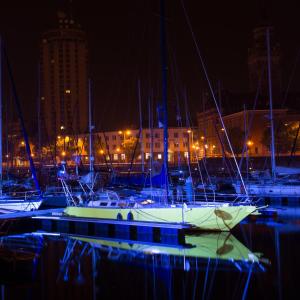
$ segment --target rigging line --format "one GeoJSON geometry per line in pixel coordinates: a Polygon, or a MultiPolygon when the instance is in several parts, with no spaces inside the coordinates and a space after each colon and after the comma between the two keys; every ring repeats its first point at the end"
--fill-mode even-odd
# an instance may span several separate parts
{"type": "MultiPolygon", "coordinates": [[[[137,148],[139,143],[139,139],[137,137],[136,140],[134,148],[132,155],[129,169],[127,175],[127,177],[129,177],[131,173],[134,161],[135,155],[136,157],[137,148]]],[[[142,128],[140,128],[138,134],[139,138],[141,136],[142,132],[142,128]]]]}
{"type": "MultiPolygon", "coordinates": [[[[175,52],[170,50],[169,48],[169,52],[172,52],[172,56],[171,57],[173,60],[173,64],[171,64],[171,68],[172,67],[174,63],[174,67],[172,69],[171,76],[174,87],[176,102],[176,117],[177,125],[178,127],[182,127],[182,119],[181,115],[180,110],[179,96],[176,82],[180,81],[178,73],[178,68],[175,55],[175,52]]],[[[179,171],[180,170],[182,170],[181,161],[181,153],[179,150],[177,153],[177,158],[178,162],[177,162],[179,171]]],[[[170,49],[170,44],[169,47],[170,49]]]]}
{"type": "Polygon", "coordinates": [[[243,178],[236,159],[227,131],[223,120],[222,117],[218,103],[209,78],[208,75],[204,61],[200,52],[199,46],[198,46],[194,32],[192,28],[190,20],[187,14],[187,12],[183,0],[181,0],[181,2],[184,12],[185,17],[189,28],[191,32],[195,47],[202,66],[203,71],[208,84],[209,88],[217,110],[219,118],[223,128],[224,128],[224,132],[231,152],[240,178],[245,192],[248,196],[248,194],[243,178]]]}
{"type": "Polygon", "coordinates": [[[35,186],[39,194],[41,195],[41,191],[39,183],[37,177],[35,166],[32,158],[30,144],[29,145],[29,140],[25,126],[25,124],[21,108],[21,105],[18,96],[13,76],[12,71],[12,69],[9,61],[7,52],[6,48],[1,42],[1,47],[3,50],[3,54],[5,58],[9,77],[10,85],[11,83],[12,92],[14,97],[18,115],[21,125],[25,143],[28,158],[30,165],[32,175],[34,180],[35,186]]]}
{"type": "Polygon", "coordinates": [[[242,156],[240,160],[239,166],[241,169],[243,161],[244,157],[244,154],[246,150],[247,145],[246,142],[248,139],[250,130],[252,126],[254,117],[254,111],[256,108],[257,103],[259,95],[261,88],[262,80],[266,65],[261,69],[261,73],[260,75],[257,89],[252,109],[253,111],[250,116],[250,120],[249,122],[247,131],[245,133],[245,141],[242,152],[242,156]]]}
{"type": "MultiPolygon", "coordinates": [[[[187,142],[188,150],[188,154],[187,161],[189,173],[189,174],[192,179],[191,167],[190,152],[191,154],[190,147],[190,142],[191,142],[190,138],[190,134],[188,133],[187,132],[188,136],[187,134],[188,144],[187,142]]],[[[189,123],[187,109],[187,92],[185,88],[184,90],[184,98],[185,110],[186,126],[188,129],[190,125],[189,123]]]]}
{"type": "Polygon", "coordinates": [[[216,122],[215,124],[215,131],[216,133],[221,146],[222,155],[224,158],[224,163],[227,170],[229,174],[231,181],[233,182],[232,174],[231,171],[233,170],[234,173],[234,168],[233,168],[231,160],[227,158],[226,152],[224,146],[224,144],[219,133],[216,122]],[[230,164],[230,168],[229,169],[228,163],[230,164]]]}

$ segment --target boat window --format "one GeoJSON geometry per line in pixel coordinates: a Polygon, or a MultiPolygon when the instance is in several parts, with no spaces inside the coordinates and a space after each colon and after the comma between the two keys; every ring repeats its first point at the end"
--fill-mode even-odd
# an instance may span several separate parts
{"type": "Polygon", "coordinates": [[[110,206],[111,205],[112,206],[116,206],[116,202],[111,202],[110,206]]]}
{"type": "Polygon", "coordinates": [[[102,202],[101,201],[100,206],[107,206],[107,202],[102,202]]]}
{"type": "Polygon", "coordinates": [[[134,207],[135,203],[133,202],[134,203],[129,203],[128,206],[130,207],[134,207]]]}

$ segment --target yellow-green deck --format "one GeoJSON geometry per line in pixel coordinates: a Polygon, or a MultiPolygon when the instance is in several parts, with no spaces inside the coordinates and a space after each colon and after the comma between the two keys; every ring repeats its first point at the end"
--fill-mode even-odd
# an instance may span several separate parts
{"type": "Polygon", "coordinates": [[[104,208],[100,207],[68,207],[63,211],[67,215],[77,217],[109,219],[115,220],[118,219],[126,220],[131,219],[135,221],[148,222],[182,223],[190,224],[200,230],[225,231],[229,231],[246,217],[257,209],[255,206],[246,205],[236,206],[202,206],[175,207],[155,207],[131,208],[108,207],[104,208]]]}

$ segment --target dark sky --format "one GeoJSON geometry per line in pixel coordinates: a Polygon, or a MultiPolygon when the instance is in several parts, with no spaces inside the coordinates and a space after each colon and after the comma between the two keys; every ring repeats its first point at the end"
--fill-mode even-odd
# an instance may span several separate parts
{"type": "MultiPolygon", "coordinates": [[[[147,113],[147,99],[152,92],[155,100],[159,99],[161,86],[160,71],[159,22],[159,0],[103,1],[85,1],[73,0],[73,16],[82,26],[88,36],[90,68],[93,85],[93,97],[95,104],[95,123],[97,127],[106,129],[121,128],[138,122],[137,80],[141,79],[142,89],[143,115],[147,113]]],[[[191,22],[211,79],[214,83],[220,80],[223,88],[236,92],[246,92],[248,87],[247,66],[247,49],[251,42],[252,29],[261,21],[262,7],[262,0],[242,1],[214,1],[184,0],[191,22]]],[[[33,113],[36,99],[37,81],[38,46],[41,33],[56,26],[56,11],[66,9],[68,1],[49,0],[37,1],[11,1],[1,1],[0,10],[0,30],[6,41],[9,55],[13,68],[18,91],[29,127],[34,123],[33,113]]],[[[176,89],[180,95],[185,87],[188,95],[189,110],[193,113],[201,108],[201,93],[207,86],[203,79],[203,73],[184,16],[180,0],[166,0],[167,37],[169,64],[169,102],[171,107],[175,100],[174,77],[176,77],[176,89]]],[[[300,20],[297,2],[285,1],[265,1],[269,17],[275,28],[276,39],[280,42],[283,56],[282,66],[283,72],[283,84],[286,85],[296,59],[300,44],[300,20]]],[[[296,90],[299,83],[299,65],[291,88],[296,90]]],[[[180,103],[183,111],[183,100],[180,96],[180,103]]]]}

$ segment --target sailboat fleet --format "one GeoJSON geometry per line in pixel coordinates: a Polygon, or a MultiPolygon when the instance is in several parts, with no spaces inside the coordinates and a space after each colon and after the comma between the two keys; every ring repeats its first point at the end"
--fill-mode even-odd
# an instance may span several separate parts
{"type": "MultiPolygon", "coordinates": [[[[68,216],[84,218],[96,218],[123,221],[121,220],[143,222],[180,223],[188,224],[193,228],[198,230],[223,231],[229,231],[246,217],[257,210],[256,206],[249,204],[249,198],[242,203],[222,202],[181,202],[172,201],[169,196],[169,179],[168,156],[168,130],[167,95],[167,68],[165,42],[164,13],[164,4],[161,0],[161,38],[162,82],[163,115],[164,137],[164,158],[162,167],[165,175],[162,186],[165,197],[160,201],[154,201],[150,198],[145,197],[141,199],[136,199],[132,198],[119,200],[114,200],[108,199],[101,201],[89,201],[75,205],[76,201],[73,201],[72,195],[69,194],[71,201],[67,201],[72,205],[67,206],[64,212],[68,216]]],[[[90,128],[90,136],[91,134],[91,122],[89,122],[90,128]]],[[[98,196],[93,194],[92,197],[98,196]]],[[[90,149],[90,157],[91,155],[91,147],[90,149]]],[[[66,182],[62,181],[63,185],[66,182]]]]}
{"type": "Polygon", "coordinates": [[[272,80],[271,61],[270,32],[270,28],[267,26],[266,31],[267,59],[268,69],[267,67],[268,73],[269,103],[270,134],[271,140],[270,146],[271,154],[271,164],[270,168],[271,172],[261,172],[257,178],[247,181],[243,187],[239,181],[233,184],[237,193],[242,193],[245,187],[250,196],[260,198],[277,198],[281,199],[294,198],[298,200],[300,197],[300,180],[294,179],[290,176],[296,175],[300,176],[300,169],[296,168],[282,167],[276,166],[275,145],[274,123],[273,112],[272,80]]]}
{"type": "MultiPolygon", "coordinates": [[[[278,196],[285,197],[300,197],[300,184],[280,179],[276,175],[276,170],[273,115],[270,52],[270,33],[268,27],[266,32],[268,56],[268,73],[270,102],[271,154],[271,179],[263,182],[244,182],[237,164],[237,169],[240,179],[234,185],[237,194],[244,194],[243,201],[227,201],[217,202],[213,200],[207,201],[207,197],[203,197],[198,201],[187,199],[174,199],[170,190],[169,181],[168,152],[168,118],[167,95],[167,67],[164,20],[164,5],[162,0],[161,9],[161,27],[162,95],[164,146],[164,150],[162,172],[165,176],[161,188],[154,190],[150,188],[150,192],[145,190],[138,196],[123,198],[110,191],[99,191],[95,192],[91,186],[82,193],[74,194],[68,187],[66,180],[60,178],[67,201],[67,206],[63,212],[69,216],[91,218],[99,218],[115,220],[146,222],[177,223],[186,223],[199,230],[226,231],[231,229],[249,215],[257,211],[257,206],[251,204],[251,197],[274,197],[278,196]],[[153,197],[153,193],[157,193],[157,197],[153,197]]],[[[7,194],[2,194],[0,200],[0,209],[17,210],[27,210],[38,209],[42,201],[38,195],[26,195],[21,198],[12,198],[7,194]]],[[[89,83],[89,125],[90,183],[92,182],[94,172],[92,150],[92,132],[93,128],[91,118],[91,87],[89,83]]],[[[222,126],[227,134],[217,103],[213,95],[222,126]]],[[[200,57],[205,74],[211,88],[202,58],[200,57]]],[[[141,106],[140,91],[140,82],[139,85],[139,106],[141,106]]],[[[2,161],[0,161],[0,174],[2,178],[2,161]]],[[[0,143],[0,157],[2,157],[2,143],[0,143]]],[[[141,118],[140,114],[140,126],[142,129],[141,118]]],[[[0,135],[2,130],[0,125],[0,135]]]]}

